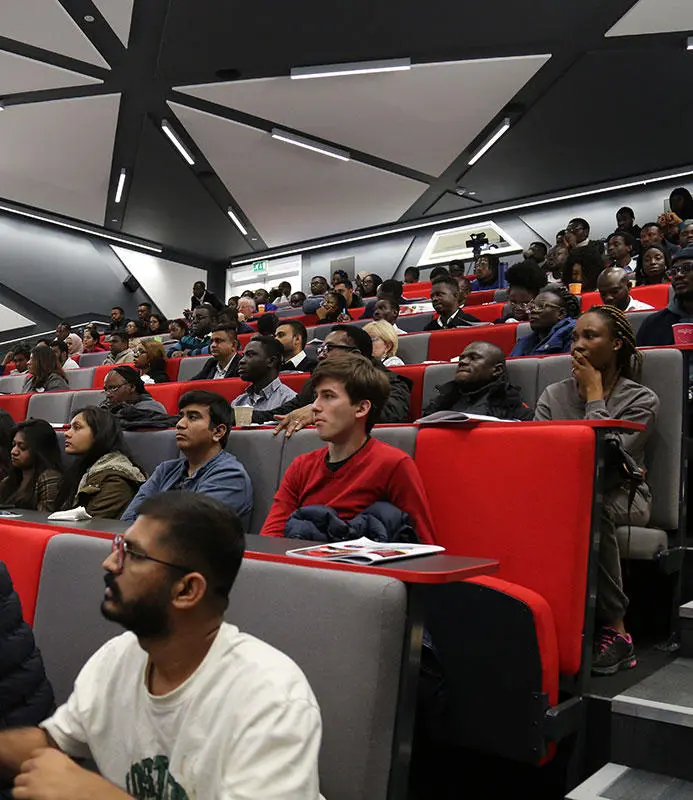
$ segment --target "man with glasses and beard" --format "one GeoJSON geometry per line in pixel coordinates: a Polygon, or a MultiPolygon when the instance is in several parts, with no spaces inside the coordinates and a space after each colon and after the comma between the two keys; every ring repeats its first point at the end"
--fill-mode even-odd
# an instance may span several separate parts
{"type": "MultiPolygon", "coordinates": [[[[412,382],[407,378],[390,371],[372,358],[372,339],[362,328],[352,325],[335,325],[317,351],[318,365],[325,359],[336,353],[359,353],[371,361],[378,369],[383,371],[390,384],[390,391],[388,399],[379,411],[377,422],[384,423],[402,423],[408,421],[412,382]]],[[[275,434],[285,429],[287,438],[297,431],[315,422],[312,405],[315,398],[312,380],[308,380],[294,398],[281,406],[270,411],[253,411],[252,422],[262,423],[278,420],[275,434]]]]}
{"type": "Polygon", "coordinates": [[[114,540],[112,553],[104,561],[106,587],[101,612],[128,630],[100,647],[81,670],[69,700],[37,728],[23,728],[0,733],[0,771],[15,776],[14,798],[33,800],[50,797],[54,800],[141,798],[277,798],[318,800],[318,757],[321,735],[320,711],[304,674],[286,655],[223,621],[229,595],[242,561],[246,541],[236,513],[210,498],[190,493],[168,493],[147,499],[134,525],[114,540]],[[71,759],[93,757],[100,774],[85,770],[71,759]]]}
{"type": "Polygon", "coordinates": [[[693,246],[687,246],[678,251],[673,257],[671,266],[666,269],[666,274],[670,281],[673,290],[668,307],[651,314],[642,324],[636,336],[637,346],[658,346],[674,344],[673,324],[693,322],[693,246]]]}

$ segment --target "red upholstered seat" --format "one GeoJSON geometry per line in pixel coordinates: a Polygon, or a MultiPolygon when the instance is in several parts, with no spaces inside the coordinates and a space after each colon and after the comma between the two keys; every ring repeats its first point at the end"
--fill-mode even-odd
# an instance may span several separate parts
{"type": "Polygon", "coordinates": [[[468,313],[476,317],[482,322],[492,322],[502,316],[505,303],[490,303],[485,305],[476,305],[466,304],[463,310],[468,313]]]}
{"type": "Polygon", "coordinates": [[[491,303],[494,301],[495,291],[497,290],[480,290],[471,292],[468,297],[468,305],[478,305],[486,303],[491,303]]]}
{"type": "Polygon", "coordinates": [[[15,394],[13,395],[0,395],[0,407],[9,413],[15,422],[20,422],[26,419],[28,405],[31,394],[15,394]]]}
{"type": "Polygon", "coordinates": [[[180,367],[181,359],[179,358],[170,358],[166,360],[166,372],[168,376],[171,381],[177,381],[180,367]]]}
{"type": "Polygon", "coordinates": [[[154,399],[163,404],[169,414],[173,415],[178,413],[178,400],[182,393],[181,388],[190,384],[184,383],[173,382],[169,383],[152,384],[147,387],[147,390],[154,399]]]}
{"type": "Polygon", "coordinates": [[[409,423],[421,417],[422,407],[423,386],[425,367],[424,365],[406,365],[388,368],[393,372],[406,377],[412,381],[410,409],[409,423]]]}
{"type": "Polygon", "coordinates": [[[423,281],[418,283],[404,284],[402,292],[403,297],[407,298],[426,297],[430,297],[431,285],[432,285],[430,281],[423,281]]]}
{"type": "Polygon", "coordinates": [[[254,333],[247,333],[243,334],[239,334],[238,337],[239,349],[244,349],[247,344],[250,340],[254,333]]]}
{"type": "MultiPolygon", "coordinates": [[[[114,365],[99,365],[94,368],[94,374],[92,388],[97,389],[103,389],[106,375],[113,369],[114,365]]],[[[135,367],[131,362],[127,364],[120,364],[117,366],[128,366],[135,367]]]]}
{"type": "Polygon", "coordinates": [[[280,374],[280,379],[282,383],[298,393],[303,387],[306,382],[310,377],[310,373],[296,373],[294,374],[280,374]]]}
{"type": "Polygon", "coordinates": [[[518,424],[482,425],[472,429],[423,428],[418,432],[415,458],[430,501],[437,541],[453,553],[497,558],[500,562],[499,578],[534,591],[546,600],[555,620],[561,674],[575,674],[580,668],[591,522],[595,452],[595,434],[588,426],[518,424]],[[550,472],[556,460],[560,453],[560,471],[550,472]]]}
{"type": "MultiPolygon", "coordinates": [[[[632,297],[640,301],[652,305],[655,310],[660,310],[667,307],[669,300],[670,283],[647,286],[642,286],[634,287],[631,291],[632,297]]],[[[603,305],[599,292],[590,292],[582,295],[581,300],[581,309],[584,311],[595,305],[603,305]]]]}
{"type": "Polygon", "coordinates": [[[189,391],[198,390],[202,390],[216,393],[227,399],[230,402],[243,393],[249,384],[239,378],[227,378],[229,379],[213,380],[189,381],[176,384],[179,388],[177,400],[184,394],[189,391]]]}
{"type": "Polygon", "coordinates": [[[0,558],[7,566],[16,591],[21,601],[24,620],[30,624],[33,623],[41,569],[47,541],[61,530],[42,526],[33,526],[26,524],[20,526],[7,524],[3,522],[0,529],[0,558]]]}
{"type": "Polygon", "coordinates": [[[478,327],[466,327],[447,330],[433,331],[430,337],[428,351],[428,360],[438,360],[445,361],[459,355],[467,345],[474,341],[486,341],[498,345],[507,356],[515,345],[517,324],[506,324],[500,325],[493,325],[478,327]]]}

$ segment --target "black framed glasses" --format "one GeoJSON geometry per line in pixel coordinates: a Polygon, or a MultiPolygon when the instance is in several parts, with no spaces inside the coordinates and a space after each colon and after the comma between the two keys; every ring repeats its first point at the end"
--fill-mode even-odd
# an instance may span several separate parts
{"type": "Polygon", "coordinates": [[[358,348],[353,346],[344,345],[340,345],[326,342],[321,345],[317,348],[317,353],[320,354],[325,353],[329,353],[336,350],[340,350],[350,352],[358,352],[358,348]]]}
{"type": "Polygon", "coordinates": [[[117,385],[108,387],[104,387],[103,391],[108,395],[112,394],[125,386],[129,385],[126,381],[117,385]]]}
{"type": "Polygon", "coordinates": [[[123,534],[118,534],[113,538],[112,549],[112,553],[116,554],[118,573],[123,571],[127,554],[134,559],[149,560],[186,573],[195,571],[186,566],[174,564],[145,554],[132,549],[123,534]]]}
{"type": "Polygon", "coordinates": [[[684,275],[690,272],[693,268],[693,262],[689,261],[684,261],[673,264],[665,270],[666,275],[670,277],[677,275],[684,275]]]}
{"type": "Polygon", "coordinates": [[[546,303],[539,304],[532,302],[525,307],[530,310],[535,311],[540,313],[544,311],[549,308],[559,309],[563,308],[558,304],[546,303]]]}

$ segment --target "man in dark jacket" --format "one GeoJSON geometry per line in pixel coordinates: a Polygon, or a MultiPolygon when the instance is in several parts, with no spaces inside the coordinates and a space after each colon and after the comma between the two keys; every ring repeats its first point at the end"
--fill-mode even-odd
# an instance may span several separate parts
{"type": "Polygon", "coordinates": [[[439,316],[424,327],[424,331],[447,329],[467,326],[471,324],[481,322],[478,318],[463,311],[460,307],[460,288],[457,280],[449,276],[441,276],[432,282],[431,296],[432,306],[439,316]]]}
{"type": "Polygon", "coordinates": [[[204,303],[210,304],[218,313],[224,309],[224,303],[214,294],[206,290],[206,285],[202,280],[194,283],[192,292],[191,303],[191,309],[193,310],[204,303]]]}
{"type": "Polygon", "coordinates": [[[0,650],[4,656],[0,660],[0,729],[30,726],[34,726],[49,716],[54,706],[54,701],[52,689],[46,677],[41,656],[34,643],[31,627],[23,621],[20,601],[13,588],[11,577],[4,563],[0,561],[0,650]]]}
{"type": "Polygon", "coordinates": [[[241,356],[238,352],[238,345],[236,329],[233,325],[223,324],[215,326],[212,332],[210,347],[211,358],[206,361],[201,371],[191,378],[192,381],[219,379],[238,377],[241,356]]]}
{"type": "MultiPolygon", "coordinates": [[[[279,419],[275,433],[285,429],[287,437],[296,431],[313,423],[312,405],[315,397],[312,381],[308,380],[298,394],[290,401],[271,411],[254,411],[252,419],[253,423],[264,423],[279,419]]],[[[352,325],[334,325],[324,342],[318,350],[318,362],[329,357],[332,353],[357,352],[372,360],[372,342],[370,337],[362,328],[352,325]]],[[[374,365],[386,374],[390,382],[390,395],[377,421],[381,423],[402,423],[408,421],[412,384],[409,379],[392,372],[373,359],[374,365]]]]}
{"type": "Polygon", "coordinates": [[[693,246],[688,246],[678,251],[673,258],[671,266],[665,272],[670,279],[673,291],[668,307],[652,314],[643,322],[637,334],[636,339],[638,346],[660,346],[674,344],[673,324],[693,322],[693,246]]]}
{"type": "Polygon", "coordinates": [[[497,417],[501,419],[509,419],[531,421],[533,417],[532,411],[527,404],[523,402],[520,390],[508,382],[504,352],[495,345],[487,342],[479,341],[468,345],[459,358],[459,364],[454,380],[437,387],[437,394],[424,411],[425,415],[446,410],[497,417]]]}

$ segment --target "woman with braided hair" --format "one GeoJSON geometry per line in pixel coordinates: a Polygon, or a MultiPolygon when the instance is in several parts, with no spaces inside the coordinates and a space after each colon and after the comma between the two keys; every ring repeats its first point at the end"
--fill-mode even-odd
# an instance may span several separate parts
{"type": "Polygon", "coordinates": [[[511,353],[511,357],[564,353],[568,352],[575,321],[580,312],[580,303],[576,296],[570,294],[566,288],[556,283],[542,289],[528,307],[531,332],[517,341],[511,353]]]}
{"type": "MultiPolygon", "coordinates": [[[[621,446],[644,471],[644,446],[655,423],[660,401],[653,391],[637,382],[643,357],[636,349],[634,332],[625,314],[613,306],[594,306],[579,317],[572,336],[571,355],[572,377],[547,387],[537,402],[534,420],[618,419],[641,423],[645,430],[617,434],[621,446]]],[[[624,621],[628,600],[623,591],[617,528],[624,525],[646,525],[650,518],[651,494],[646,482],[640,484],[631,500],[630,484],[619,475],[607,473],[607,483],[601,511],[600,545],[596,611],[598,628],[595,636],[592,669],[595,674],[606,675],[635,666],[636,660],[632,640],[625,630],[624,621]]]]}

